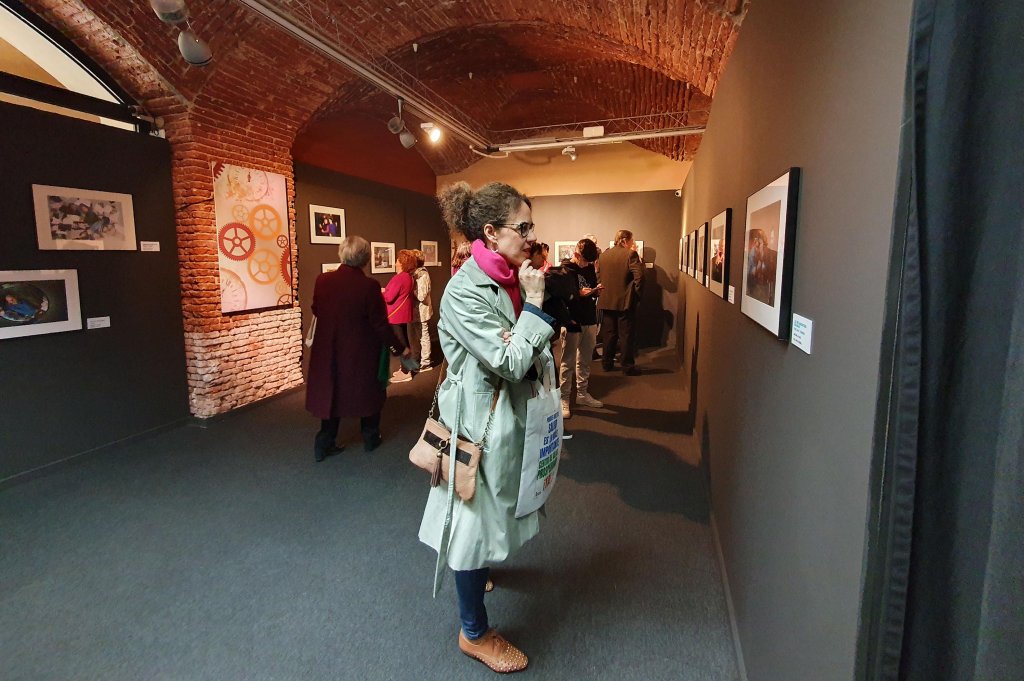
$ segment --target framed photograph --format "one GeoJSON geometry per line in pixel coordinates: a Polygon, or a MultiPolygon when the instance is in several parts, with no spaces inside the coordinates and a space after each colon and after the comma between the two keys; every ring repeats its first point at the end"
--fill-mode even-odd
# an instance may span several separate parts
{"type": "Polygon", "coordinates": [[[322,273],[326,273],[336,271],[341,265],[341,263],[323,263],[321,267],[322,267],[322,273]]]}
{"type": "Polygon", "coordinates": [[[137,250],[132,195],[126,194],[42,185],[32,185],[39,250],[137,250]]]}
{"type": "Polygon", "coordinates": [[[436,267],[441,265],[441,264],[438,258],[439,254],[438,241],[420,241],[420,249],[424,256],[424,266],[436,267]]]}
{"type": "Polygon", "coordinates": [[[729,261],[728,256],[730,244],[731,222],[731,208],[728,208],[713,218],[710,224],[709,245],[709,288],[716,294],[724,298],[727,297],[726,289],[729,279],[729,261]]]}
{"type": "Polygon", "coordinates": [[[394,243],[376,242],[371,242],[371,273],[392,273],[396,271],[396,248],[394,243]]]}
{"type": "Polygon", "coordinates": [[[326,244],[340,244],[346,235],[345,220],[345,213],[344,209],[313,205],[309,205],[310,233],[311,243],[326,244]]]}
{"type": "Polygon", "coordinates": [[[0,339],[4,339],[77,330],[82,329],[77,270],[29,270],[25,271],[0,271],[0,339]]]}
{"type": "Polygon", "coordinates": [[[790,331],[795,241],[800,172],[800,168],[790,168],[787,172],[748,198],[746,208],[741,308],[744,313],[766,328],[780,340],[788,340],[790,331]]]}
{"type": "Polygon", "coordinates": [[[686,240],[684,236],[679,242],[678,268],[681,273],[685,270],[685,262],[684,258],[685,250],[685,242],[686,240]]]}
{"type": "Polygon", "coordinates": [[[216,231],[214,237],[218,253],[222,313],[233,313],[292,306],[293,280],[286,178],[280,174],[212,161],[216,231]]]}
{"type": "Polygon", "coordinates": [[[696,245],[695,250],[695,277],[701,285],[707,286],[706,277],[707,249],[707,239],[708,223],[703,223],[695,232],[696,245]]]}
{"type": "Polygon", "coordinates": [[[556,241],[554,247],[554,263],[552,264],[558,265],[564,261],[572,258],[575,252],[577,241],[556,241]]]}

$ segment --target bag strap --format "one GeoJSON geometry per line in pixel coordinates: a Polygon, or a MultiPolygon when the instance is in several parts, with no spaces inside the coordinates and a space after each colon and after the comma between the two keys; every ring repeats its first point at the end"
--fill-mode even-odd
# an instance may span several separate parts
{"type": "Polygon", "coordinates": [[[407,293],[400,303],[398,303],[396,307],[387,315],[388,320],[390,320],[391,316],[397,312],[398,312],[400,308],[404,305],[410,295],[407,293]]]}
{"type": "MultiPolygon", "coordinates": [[[[486,423],[484,434],[480,442],[476,443],[480,448],[483,451],[490,431],[501,389],[504,387],[504,379],[499,379],[499,383],[494,393],[492,400],[487,425],[486,423]]],[[[437,412],[439,418],[438,403],[439,391],[447,372],[448,363],[446,358],[442,363],[439,373],[438,381],[430,409],[428,413],[428,418],[434,419],[437,412]]]]}

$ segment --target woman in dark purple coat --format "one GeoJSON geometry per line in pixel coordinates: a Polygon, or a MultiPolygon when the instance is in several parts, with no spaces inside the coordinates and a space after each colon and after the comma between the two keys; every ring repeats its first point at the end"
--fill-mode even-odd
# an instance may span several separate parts
{"type": "Polygon", "coordinates": [[[321,420],[321,428],[315,439],[314,453],[317,461],[340,449],[335,444],[341,417],[360,417],[365,451],[372,451],[382,440],[379,428],[381,411],[386,397],[386,385],[378,379],[382,346],[387,346],[394,355],[410,356],[409,348],[396,338],[388,322],[383,298],[378,283],[366,275],[365,269],[370,257],[370,244],[360,236],[349,236],[339,246],[340,267],[335,271],[319,275],[316,281],[312,306],[317,325],[311,349],[305,408],[321,420]]]}

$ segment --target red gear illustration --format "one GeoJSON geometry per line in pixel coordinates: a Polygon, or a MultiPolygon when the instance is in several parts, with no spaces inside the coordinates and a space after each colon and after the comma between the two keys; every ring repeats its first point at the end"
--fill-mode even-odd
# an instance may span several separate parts
{"type": "Polygon", "coordinates": [[[245,224],[235,222],[227,224],[220,230],[218,240],[220,251],[230,260],[241,261],[246,260],[253,252],[255,248],[255,237],[252,231],[245,224]]]}
{"type": "Polygon", "coordinates": [[[285,250],[282,252],[280,266],[282,277],[290,286],[292,282],[292,271],[290,257],[290,250],[285,250]]]}

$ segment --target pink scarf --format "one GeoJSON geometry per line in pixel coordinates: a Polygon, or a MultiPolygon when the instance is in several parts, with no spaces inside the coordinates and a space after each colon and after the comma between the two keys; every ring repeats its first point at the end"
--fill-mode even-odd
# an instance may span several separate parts
{"type": "Polygon", "coordinates": [[[522,294],[519,284],[518,271],[511,268],[505,258],[496,252],[488,249],[482,240],[477,239],[472,243],[472,256],[481,270],[504,289],[511,299],[517,319],[523,308],[522,294]]]}

